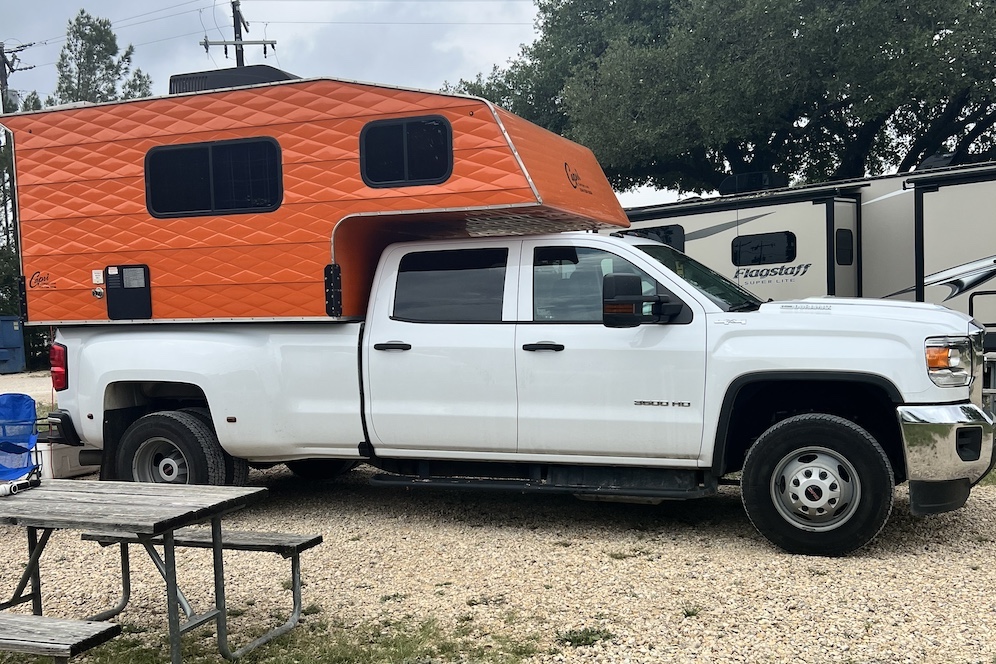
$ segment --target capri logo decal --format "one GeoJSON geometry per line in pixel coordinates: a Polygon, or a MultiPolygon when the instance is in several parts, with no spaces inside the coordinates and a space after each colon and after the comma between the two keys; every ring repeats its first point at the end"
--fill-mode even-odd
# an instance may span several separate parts
{"type": "Polygon", "coordinates": [[[565,161],[564,165],[567,178],[571,185],[574,189],[586,194],[591,194],[593,193],[589,186],[584,183],[578,171],[571,167],[569,163],[565,161]]]}
{"type": "Polygon", "coordinates": [[[56,287],[52,280],[50,273],[41,273],[40,271],[36,271],[31,276],[28,282],[29,288],[46,289],[55,289],[56,287]]]}

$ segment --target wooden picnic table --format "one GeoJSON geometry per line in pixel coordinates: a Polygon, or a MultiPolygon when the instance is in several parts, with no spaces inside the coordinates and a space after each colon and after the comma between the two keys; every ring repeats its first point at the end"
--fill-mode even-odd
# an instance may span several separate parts
{"type": "MultiPolygon", "coordinates": [[[[268,490],[255,487],[229,487],[80,480],[43,480],[42,485],[0,499],[0,523],[26,527],[29,553],[28,563],[10,600],[0,603],[0,610],[31,601],[34,615],[42,615],[41,583],[38,562],[54,529],[113,531],[134,534],[147,541],[146,548],[165,578],[172,663],[181,663],[181,633],[213,619],[217,625],[219,649],[228,658],[221,520],[225,515],[262,499],[268,490]],[[174,531],[180,528],[209,521],[211,525],[215,590],[215,604],[213,609],[181,626],[179,615],[179,592],[176,575],[174,531]],[[151,543],[156,538],[160,539],[164,554],[161,560],[151,543]],[[24,592],[30,583],[31,592],[24,592]]],[[[127,544],[122,544],[122,588],[128,588],[127,544]]],[[[120,605],[98,615],[105,620],[122,611],[129,597],[125,591],[120,605]]]]}

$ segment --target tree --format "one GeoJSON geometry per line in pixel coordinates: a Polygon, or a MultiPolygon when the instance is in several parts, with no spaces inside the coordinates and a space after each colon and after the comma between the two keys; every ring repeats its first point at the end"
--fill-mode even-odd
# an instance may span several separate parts
{"type": "Polygon", "coordinates": [[[58,80],[55,95],[47,100],[50,105],[80,101],[103,102],[147,96],[151,94],[151,78],[139,69],[131,71],[134,47],[130,45],[121,54],[109,20],[93,17],[84,10],[80,10],[76,17],[68,23],[67,40],[61,51],[57,64],[58,80]]]}
{"type": "Polygon", "coordinates": [[[23,112],[41,110],[42,106],[42,103],[37,91],[33,91],[22,99],[20,110],[23,112]]]}
{"type": "Polygon", "coordinates": [[[625,189],[643,184],[694,191],[713,190],[729,175],[771,169],[798,180],[820,181],[908,170],[936,152],[951,152],[955,162],[996,159],[996,92],[992,74],[996,44],[996,8],[982,0],[839,0],[538,0],[540,37],[507,67],[458,85],[461,90],[485,96],[536,122],[592,147],[615,186],[625,189]]]}
{"type": "MultiPolygon", "coordinates": [[[[58,79],[55,95],[46,100],[48,105],[79,101],[102,102],[150,96],[152,79],[139,69],[131,71],[134,49],[130,44],[120,56],[116,38],[111,28],[110,21],[93,17],[81,10],[74,20],[68,22],[67,39],[57,63],[58,79]]],[[[0,314],[19,314],[19,281],[20,270],[13,202],[13,175],[11,143],[7,133],[0,135],[0,314]]],[[[44,366],[49,341],[45,328],[32,327],[25,330],[26,353],[29,367],[44,366]]],[[[32,92],[21,101],[20,110],[24,112],[42,109],[42,104],[37,92],[32,92]]]]}

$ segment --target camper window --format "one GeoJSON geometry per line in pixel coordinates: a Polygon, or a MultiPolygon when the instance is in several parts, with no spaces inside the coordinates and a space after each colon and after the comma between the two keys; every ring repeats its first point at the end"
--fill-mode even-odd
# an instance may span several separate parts
{"type": "Polygon", "coordinates": [[[152,148],[146,155],[145,170],[146,196],[148,210],[154,217],[170,217],[259,212],[268,212],[278,208],[282,200],[281,158],[279,144],[272,138],[245,139],[152,148]]]}
{"type": "Polygon", "coordinates": [[[399,268],[393,314],[393,319],[414,322],[476,322],[500,322],[502,318],[503,296],[508,249],[485,249],[417,252],[408,254],[402,258],[399,268]]]}
{"type": "Polygon", "coordinates": [[[389,187],[437,184],[448,179],[452,171],[452,132],[450,124],[443,117],[431,116],[396,120],[374,121],[364,126],[360,138],[360,158],[361,174],[364,181],[370,187],[389,187]]]}
{"type": "Polygon", "coordinates": [[[853,264],[854,260],[854,249],[853,232],[849,229],[840,228],[835,231],[835,256],[837,264],[843,266],[849,266],[853,264]]]}
{"type": "Polygon", "coordinates": [[[792,263],[796,258],[796,235],[791,232],[786,231],[751,235],[746,235],[735,238],[732,243],[732,263],[737,266],[745,266],[769,264],[792,263]]]}

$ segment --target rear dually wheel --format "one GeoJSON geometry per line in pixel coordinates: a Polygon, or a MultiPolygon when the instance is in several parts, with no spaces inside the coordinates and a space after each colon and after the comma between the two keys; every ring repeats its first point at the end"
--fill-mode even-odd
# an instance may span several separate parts
{"type": "Polygon", "coordinates": [[[118,477],[124,480],[142,482],[225,485],[225,465],[224,454],[213,431],[196,415],[180,411],[163,411],[144,416],[132,424],[123,434],[117,453],[117,465],[118,477]]]}

